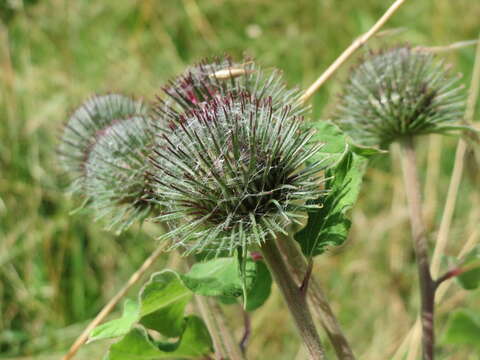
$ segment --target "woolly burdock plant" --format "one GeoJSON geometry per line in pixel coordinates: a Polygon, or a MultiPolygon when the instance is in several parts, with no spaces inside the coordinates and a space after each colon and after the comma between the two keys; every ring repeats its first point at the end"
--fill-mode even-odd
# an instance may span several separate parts
{"type": "Polygon", "coordinates": [[[391,142],[407,137],[435,133],[443,133],[460,128],[454,123],[462,118],[464,107],[464,95],[459,82],[460,76],[451,74],[447,66],[430,52],[403,46],[376,52],[370,52],[359,65],[353,68],[344,88],[339,105],[334,117],[339,126],[357,142],[364,145],[387,147],[391,142]]]}
{"type": "Polygon", "coordinates": [[[147,115],[148,109],[143,103],[118,93],[92,97],[80,106],[69,119],[62,135],[60,147],[60,159],[67,172],[74,177],[71,190],[84,196],[95,210],[97,218],[109,217],[108,228],[114,227],[119,231],[124,230],[137,220],[143,220],[152,209],[152,205],[146,201],[147,185],[145,174],[148,164],[147,153],[153,142],[152,125],[147,115]]]}
{"type": "Polygon", "coordinates": [[[164,236],[173,239],[172,245],[190,252],[206,251],[218,253],[225,251],[231,254],[239,248],[244,250],[251,245],[261,246],[269,238],[274,238],[279,234],[287,234],[287,226],[299,220],[309,206],[305,203],[321,196],[321,178],[319,173],[323,168],[322,162],[306,163],[322,145],[307,146],[313,132],[302,130],[299,118],[293,115],[289,105],[274,111],[271,98],[258,99],[254,96],[245,93],[239,95],[233,94],[223,97],[216,97],[198,108],[187,112],[181,116],[170,118],[177,130],[161,132],[152,159],[154,171],[152,185],[156,203],[168,210],[156,220],[169,222],[173,229],[164,236]]]}
{"type": "Polygon", "coordinates": [[[354,69],[346,85],[336,117],[338,124],[358,143],[385,147],[396,141],[401,151],[400,157],[409,212],[410,222],[419,278],[422,333],[422,345],[423,359],[433,360],[435,339],[434,326],[435,293],[442,279],[433,279],[430,269],[430,258],[425,224],[423,220],[420,184],[416,162],[414,138],[419,135],[447,132],[451,130],[468,129],[454,124],[463,117],[465,103],[462,88],[459,84],[459,76],[451,75],[443,62],[436,59],[432,53],[407,47],[398,47],[388,50],[369,54],[360,65],[354,69]]]}
{"type": "Polygon", "coordinates": [[[231,57],[227,55],[223,57],[207,58],[188,68],[180,75],[173,79],[162,89],[163,95],[157,96],[157,101],[154,110],[159,117],[177,117],[182,113],[195,108],[219,96],[232,95],[239,95],[243,93],[248,93],[259,99],[271,97],[272,109],[278,109],[288,105],[292,115],[302,115],[310,108],[299,101],[301,94],[298,89],[287,89],[280,70],[275,69],[267,71],[262,70],[251,58],[246,57],[240,62],[234,62],[231,57]]]}
{"type": "Polygon", "coordinates": [[[319,205],[309,205],[310,201],[318,199],[324,193],[321,189],[323,161],[309,161],[318,151],[322,145],[308,143],[314,132],[301,128],[301,119],[293,115],[290,106],[274,109],[271,98],[258,98],[248,93],[238,94],[232,93],[223,97],[216,97],[179,117],[172,117],[173,130],[161,132],[151,159],[154,172],[151,176],[154,201],[166,211],[156,219],[169,224],[170,230],[162,238],[171,239],[172,247],[181,248],[185,253],[200,252],[216,255],[237,253],[240,261],[240,275],[243,279],[245,295],[246,261],[247,249],[260,248],[264,258],[284,297],[312,359],[323,359],[323,349],[304,296],[300,292],[277,247],[276,240],[279,236],[289,237],[289,225],[301,222],[308,209],[319,205]]]}

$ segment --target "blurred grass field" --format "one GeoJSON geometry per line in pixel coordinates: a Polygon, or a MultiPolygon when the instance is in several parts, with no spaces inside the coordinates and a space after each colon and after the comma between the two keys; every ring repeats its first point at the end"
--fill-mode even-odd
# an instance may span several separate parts
{"type": "MultiPolygon", "coordinates": [[[[151,223],[118,236],[104,231],[88,212],[71,213],[82,201],[64,195],[68,183],[57,163],[55,152],[58,133],[70,110],[93,93],[116,91],[152,99],[164,82],[200,58],[227,52],[238,58],[244,53],[254,56],[264,66],[282,68],[289,83],[305,88],[359,35],[369,29],[391,2],[383,0],[308,0],[286,1],[262,0],[194,0],[94,1],[42,0],[24,9],[20,0],[9,2],[18,6],[14,17],[0,25],[0,358],[56,359],[154,248],[156,229],[151,223]]],[[[390,359],[415,320],[418,301],[416,274],[398,158],[393,150],[393,161],[386,157],[376,160],[368,173],[360,201],[353,211],[353,226],[350,240],[345,246],[317,259],[315,270],[347,335],[360,359],[390,359]]],[[[480,29],[480,2],[475,0],[407,1],[384,29],[403,28],[401,32],[372,40],[372,46],[409,41],[413,45],[436,46],[478,37],[480,29]]],[[[293,325],[275,291],[268,304],[253,314],[253,334],[248,351],[251,359],[304,359],[293,325]]],[[[419,164],[425,185],[425,213],[432,241],[437,233],[454,159],[456,138],[420,138],[419,164]]],[[[480,211],[478,177],[467,167],[461,186],[447,253],[456,256],[460,248],[479,229],[480,211]]],[[[441,335],[448,313],[457,307],[467,306],[480,312],[480,291],[466,293],[454,284],[445,300],[438,308],[439,359],[480,359],[472,348],[441,345],[441,335]]],[[[327,118],[342,78],[348,75],[347,65],[315,95],[312,102],[314,118],[327,118]]],[[[474,46],[442,53],[463,75],[468,89],[474,61],[474,46]]],[[[78,359],[100,358],[107,344],[84,346],[78,359]]],[[[241,325],[241,315],[233,308],[228,310],[233,323],[241,325]]],[[[173,260],[165,257],[155,266],[158,270],[173,260]]],[[[4,11],[8,0],[0,0],[0,12],[4,11]]]]}

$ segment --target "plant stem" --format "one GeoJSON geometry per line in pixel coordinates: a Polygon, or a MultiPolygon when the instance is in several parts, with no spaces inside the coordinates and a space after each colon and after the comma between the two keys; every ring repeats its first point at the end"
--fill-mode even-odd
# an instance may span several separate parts
{"type": "Polygon", "coordinates": [[[240,344],[240,348],[243,354],[245,354],[247,345],[249,341],[251,334],[251,323],[249,313],[244,309],[242,305],[239,305],[241,311],[243,315],[244,325],[244,331],[240,344]]]}
{"type": "MultiPolygon", "coordinates": [[[[404,339],[396,351],[391,359],[396,360],[404,359],[404,356],[410,343],[412,339],[416,337],[416,332],[419,327],[419,323],[420,319],[417,317],[416,321],[410,329],[406,335],[404,339]]],[[[479,231],[475,230],[470,236],[456,258],[460,261],[467,253],[473,249],[478,242],[478,237],[479,231]]],[[[448,289],[452,282],[444,282],[437,289],[435,299],[435,303],[438,304],[442,301],[448,289]]]]}
{"type": "Polygon", "coordinates": [[[214,348],[216,360],[244,360],[245,358],[240,351],[240,348],[233,338],[230,329],[227,328],[223,312],[219,306],[211,301],[207,297],[196,295],[195,299],[203,319],[205,322],[211,336],[214,348]]]}
{"type": "Polygon", "coordinates": [[[226,349],[223,344],[219,330],[213,312],[212,312],[208,303],[208,299],[200,295],[196,295],[195,298],[196,303],[201,316],[205,323],[212,340],[214,351],[214,356],[216,360],[226,359],[226,349]]]}
{"type": "MultiPolygon", "coordinates": [[[[307,297],[312,305],[312,310],[320,320],[320,322],[330,340],[339,360],[355,360],[355,357],[346,337],[343,333],[339,323],[335,316],[317,279],[312,274],[310,279],[307,293],[307,297]]],[[[285,237],[278,237],[278,245],[285,258],[290,270],[295,274],[297,283],[301,283],[308,269],[308,263],[300,249],[293,239],[285,237]]]]}
{"type": "MultiPolygon", "coordinates": [[[[398,360],[405,359],[405,355],[408,347],[408,359],[415,359],[418,346],[418,341],[421,337],[420,328],[420,317],[418,317],[413,327],[411,328],[406,337],[392,358],[392,360],[398,360]]],[[[440,305],[452,283],[447,281],[443,282],[441,277],[436,280],[437,286],[435,297],[435,303],[440,305]]],[[[466,242],[460,251],[457,257],[458,260],[462,260],[466,254],[472,250],[478,242],[478,230],[475,230],[466,242]]]]}
{"type": "Polygon", "coordinates": [[[228,360],[246,360],[246,355],[242,351],[240,344],[240,342],[235,340],[233,333],[228,324],[226,320],[226,317],[219,303],[213,299],[209,299],[210,304],[215,316],[222,339],[227,350],[228,360]]]}
{"type": "MultiPolygon", "coordinates": [[[[215,354],[214,355],[216,360],[245,360],[246,358],[241,351],[240,344],[234,340],[231,329],[228,326],[223,312],[221,308],[217,303],[206,297],[198,295],[196,295],[195,298],[198,308],[203,319],[212,338],[213,345],[215,354]]],[[[187,260],[189,266],[192,266],[195,262],[191,256],[187,260]]]]}
{"type": "Polygon", "coordinates": [[[434,360],[434,309],[435,283],[431,277],[427,242],[424,223],[422,216],[420,188],[416,163],[413,138],[409,137],[400,142],[402,153],[401,159],[406,195],[409,209],[409,213],[419,278],[421,305],[422,339],[422,351],[424,360],[434,360]]]}
{"type": "Polygon", "coordinates": [[[294,320],[301,337],[304,342],[312,360],[320,360],[325,359],[325,355],[309,309],[307,303],[306,298],[295,281],[290,271],[287,267],[274,239],[269,239],[262,245],[261,250],[264,258],[280,290],[294,320]]]}

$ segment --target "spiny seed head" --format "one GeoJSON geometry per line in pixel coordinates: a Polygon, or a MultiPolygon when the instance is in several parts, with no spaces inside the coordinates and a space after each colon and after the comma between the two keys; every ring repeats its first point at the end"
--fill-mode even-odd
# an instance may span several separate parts
{"type": "Polygon", "coordinates": [[[153,141],[152,124],[147,116],[148,110],[143,103],[118,93],[92,97],[75,110],[68,120],[62,134],[59,149],[61,164],[73,179],[72,191],[84,195],[96,212],[98,217],[110,216],[110,227],[115,226],[119,231],[128,227],[133,221],[144,218],[153,206],[145,201],[145,196],[148,189],[145,176],[147,164],[147,152],[153,141]]]}
{"type": "Polygon", "coordinates": [[[108,127],[97,133],[96,140],[92,146],[84,165],[85,171],[85,195],[91,199],[91,206],[95,209],[98,219],[107,215],[110,219],[110,227],[115,227],[120,231],[129,227],[133,222],[144,219],[151,212],[153,205],[145,199],[150,191],[147,183],[146,174],[148,166],[148,151],[153,142],[153,133],[149,120],[142,116],[134,116],[112,122],[108,127]]]}
{"type": "MultiPolygon", "coordinates": [[[[248,93],[259,99],[270,97],[273,109],[277,109],[287,105],[291,107],[292,116],[303,114],[308,110],[308,106],[302,105],[299,100],[301,93],[296,89],[288,89],[285,85],[280,70],[275,70],[264,72],[251,58],[244,58],[242,62],[234,62],[228,55],[222,58],[206,59],[189,68],[182,74],[168,83],[163,89],[164,96],[158,96],[155,111],[160,118],[169,117],[167,118],[177,117],[182,113],[198,107],[204,103],[227,94],[238,95],[244,93],[248,93]]],[[[173,126],[171,121],[169,126],[173,126]]]]}
{"type": "Polygon", "coordinates": [[[171,238],[178,234],[172,246],[182,248],[188,251],[232,252],[238,248],[254,244],[261,244],[269,238],[285,232],[288,225],[304,216],[303,212],[308,208],[307,201],[317,199],[321,193],[319,172],[324,168],[320,162],[306,163],[318,150],[319,146],[306,146],[313,134],[300,128],[300,119],[293,115],[290,106],[273,109],[272,98],[259,99],[249,94],[232,94],[222,97],[216,97],[193,110],[187,112],[179,118],[170,119],[176,124],[175,130],[160,133],[151,161],[155,170],[152,176],[153,201],[168,210],[156,220],[169,222],[172,230],[164,237],[171,238]]]}
{"type": "Polygon", "coordinates": [[[75,178],[73,189],[80,190],[85,177],[84,165],[91,149],[97,138],[97,134],[103,131],[116,121],[138,115],[141,116],[146,116],[148,112],[147,108],[143,103],[126,96],[119,94],[109,94],[105,95],[94,96],[87,100],[74,111],[64,126],[63,132],[60,139],[59,152],[59,159],[64,169],[68,172],[71,177],[75,178]]]}
{"type": "Polygon", "coordinates": [[[341,95],[341,100],[334,117],[336,121],[354,140],[363,145],[386,146],[402,137],[444,132],[458,128],[451,125],[462,118],[464,106],[464,95],[457,76],[451,75],[444,63],[436,59],[432,53],[404,46],[378,52],[372,52],[357,66],[353,69],[341,95]]]}

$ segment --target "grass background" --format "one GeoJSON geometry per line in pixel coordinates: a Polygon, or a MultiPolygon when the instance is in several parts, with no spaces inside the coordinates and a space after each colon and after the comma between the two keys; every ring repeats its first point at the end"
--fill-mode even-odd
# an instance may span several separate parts
{"type": "MultiPolygon", "coordinates": [[[[359,35],[367,30],[386,9],[390,0],[303,0],[291,1],[257,0],[121,0],[95,1],[41,0],[27,8],[27,2],[0,0],[0,135],[0,357],[56,359],[154,248],[157,229],[150,225],[116,236],[103,230],[88,212],[69,213],[81,203],[64,195],[68,182],[57,165],[55,150],[58,133],[69,112],[90,94],[117,91],[152,99],[164,82],[200,58],[226,52],[238,57],[245,53],[252,55],[265,66],[282,68],[289,84],[306,87],[359,35]],[[14,4],[17,10],[8,22],[6,8],[14,4]]],[[[317,259],[315,272],[323,284],[343,327],[360,359],[390,359],[414,321],[418,302],[417,282],[397,153],[393,151],[392,161],[387,157],[375,161],[368,173],[359,203],[353,211],[353,230],[348,244],[317,259]]],[[[405,29],[396,35],[374,39],[371,46],[408,41],[415,45],[444,45],[462,40],[477,38],[480,28],[480,2],[473,0],[409,0],[385,27],[405,29]]],[[[253,335],[249,347],[250,358],[305,359],[291,321],[278,294],[274,292],[267,305],[253,314],[253,335]]],[[[425,213],[432,242],[437,232],[454,158],[455,138],[420,138],[419,160],[425,187],[425,213]]],[[[449,240],[448,254],[454,256],[479,226],[478,180],[473,164],[467,163],[449,240]]],[[[441,345],[441,335],[448,313],[458,307],[467,306],[480,311],[480,291],[466,293],[455,284],[446,299],[438,308],[439,359],[480,359],[472,348],[441,345]]],[[[341,83],[348,73],[346,65],[312,100],[314,118],[326,118],[341,83]]],[[[474,47],[441,54],[465,75],[465,85],[469,86],[474,59],[474,47]]],[[[84,346],[78,359],[100,358],[107,344],[84,346]]],[[[232,322],[240,324],[240,315],[235,308],[228,309],[232,322]]],[[[164,258],[155,267],[160,268],[179,260],[164,258]]]]}

